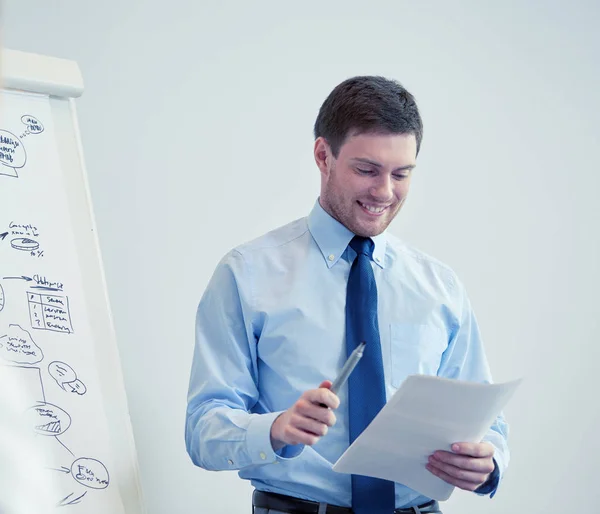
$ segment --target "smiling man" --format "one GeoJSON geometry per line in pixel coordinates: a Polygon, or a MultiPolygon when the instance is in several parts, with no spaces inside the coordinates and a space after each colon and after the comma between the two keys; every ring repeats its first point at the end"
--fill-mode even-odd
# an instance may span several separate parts
{"type": "MultiPolygon", "coordinates": [[[[259,514],[295,512],[376,514],[441,512],[437,502],[401,484],[368,477],[335,473],[331,467],[410,374],[422,373],[478,382],[492,381],[476,320],[463,285],[449,267],[391,235],[386,229],[405,203],[422,138],[422,123],[414,97],[397,82],[380,77],[362,76],[343,81],[330,94],[321,107],[314,128],[314,157],[321,176],[321,192],[309,215],[230,251],[219,263],[197,309],[196,342],[189,389],[185,436],[188,453],[195,464],[209,470],[235,470],[254,485],[253,512],[259,514]],[[361,341],[366,343],[364,355],[345,386],[335,394],[328,389],[348,356],[361,341]]],[[[426,468],[441,479],[466,490],[493,495],[508,463],[507,425],[500,415],[480,443],[457,442],[451,448],[441,449],[430,455],[426,468]]]]}
{"type": "Polygon", "coordinates": [[[408,193],[412,170],[416,165],[416,139],[414,134],[357,134],[352,130],[335,158],[326,139],[322,135],[317,139],[315,147],[315,157],[322,174],[320,204],[322,208],[356,235],[369,237],[381,234],[398,213],[408,193]]]}

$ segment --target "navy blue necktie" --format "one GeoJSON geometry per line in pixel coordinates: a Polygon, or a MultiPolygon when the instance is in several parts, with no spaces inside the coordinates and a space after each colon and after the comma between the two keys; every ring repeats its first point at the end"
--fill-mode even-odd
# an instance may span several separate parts
{"type": "MultiPolygon", "coordinates": [[[[348,356],[362,340],[366,343],[363,356],[356,368],[348,379],[350,442],[354,441],[364,430],[385,404],[385,386],[377,310],[377,289],[374,275],[370,260],[372,255],[374,244],[370,238],[355,236],[349,245],[357,254],[350,271],[347,287],[346,310],[346,348],[348,356]]],[[[352,509],[357,514],[392,514],[395,507],[394,482],[360,475],[352,475],[352,509]]]]}

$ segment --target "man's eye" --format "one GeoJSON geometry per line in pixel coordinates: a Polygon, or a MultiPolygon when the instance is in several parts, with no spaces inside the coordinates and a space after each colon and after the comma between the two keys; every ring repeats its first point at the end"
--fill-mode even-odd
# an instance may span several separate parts
{"type": "Polygon", "coordinates": [[[372,170],[357,168],[357,171],[362,174],[368,175],[373,173],[372,170]]]}
{"type": "Polygon", "coordinates": [[[393,175],[396,180],[402,180],[407,178],[409,176],[406,174],[395,174],[397,175],[393,175]]]}

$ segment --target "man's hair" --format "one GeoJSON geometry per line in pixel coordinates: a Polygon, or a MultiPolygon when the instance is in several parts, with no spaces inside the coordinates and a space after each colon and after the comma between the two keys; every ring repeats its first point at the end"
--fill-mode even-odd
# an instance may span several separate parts
{"type": "Polygon", "coordinates": [[[418,155],[423,133],[422,121],[414,97],[399,82],[379,76],[356,76],[348,79],[336,86],[322,104],[314,126],[314,138],[322,137],[329,143],[335,159],[349,134],[355,135],[367,133],[382,134],[415,134],[418,155]]]}

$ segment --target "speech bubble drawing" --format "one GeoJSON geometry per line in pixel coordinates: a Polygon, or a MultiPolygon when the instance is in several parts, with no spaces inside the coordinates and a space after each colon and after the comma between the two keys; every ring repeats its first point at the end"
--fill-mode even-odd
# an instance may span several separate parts
{"type": "Polygon", "coordinates": [[[59,361],[53,361],[48,366],[48,372],[62,389],[67,392],[76,393],[83,396],[87,390],[85,384],[76,378],[77,376],[74,370],[66,363],[59,361]]]}
{"type": "Polygon", "coordinates": [[[58,406],[48,403],[41,403],[41,402],[26,410],[25,417],[26,421],[37,434],[48,436],[57,436],[62,434],[71,426],[71,418],[69,414],[58,406]]]}
{"type": "Polygon", "coordinates": [[[18,137],[10,132],[4,130],[0,130],[0,165],[0,175],[6,175],[16,177],[18,176],[16,169],[21,168],[25,165],[27,158],[25,149],[18,137]]]}
{"type": "Polygon", "coordinates": [[[34,134],[38,134],[44,131],[44,128],[41,122],[34,117],[29,115],[25,115],[21,117],[21,121],[26,125],[30,133],[34,134]]]}
{"type": "Polygon", "coordinates": [[[0,312],[4,309],[5,303],[5,295],[4,290],[2,286],[2,284],[0,284],[0,312]]]}
{"type": "Polygon", "coordinates": [[[95,459],[83,457],[74,461],[71,467],[71,473],[74,479],[81,484],[87,487],[95,489],[105,489],[109,484],[109,473],[103,463],[95,459]]]}
{"type": "Polygon", "coordinates": [[[48,372],[61,388],[65,390],[64,384],[66,383],[73,382],[78,378],[74,370],[67,364],[63,362],[58,361],[54,361],[49,364],[48,368],[48,372]]]}
{"type": "Polygon", "coordinates": [[[84,395],[87,391],[85,384],[78,379],[73,382],[66,383],[65,386],[65,390],[80,395],[84,395]]]}
{"type": "Polygon", "coordinates": [[[43,353],[40,347],[36,345],[28,331],[24,330],[18,324],[10,324],[8,334],[0,336],[0,357],[8,361],[20,364],[35,364],[43,360],[43,353]]]}

